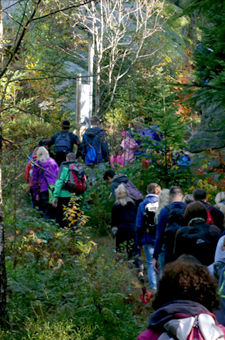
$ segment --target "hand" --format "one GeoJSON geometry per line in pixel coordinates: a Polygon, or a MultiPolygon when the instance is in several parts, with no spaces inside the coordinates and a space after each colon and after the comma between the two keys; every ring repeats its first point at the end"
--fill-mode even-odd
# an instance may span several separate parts
{"type": "Polygon", "coordinates": [[[157,275],[159,273],[160,267],[159,261],[154,258],[153,257],[152,264],[153,268],[157,275]]]}
{"type": "Polygon", "coordinates": [[[36,201],[39,201],[39,195],[36,195],[35,198],[36,201]]]}
{"type": "Polygon", "coordinates": [[[53,207],[56,208],[57,208],[57,204],[58,206],[57,201],[56,199],[53,199],[52,204],[53,207]]]}
{"type": "Polygon", "coordinates": [[[112,232],[113,236],[117,236],[116,235],[118,232],[118,227],[114,227],[116,226],[112,227],[112,232]]]}

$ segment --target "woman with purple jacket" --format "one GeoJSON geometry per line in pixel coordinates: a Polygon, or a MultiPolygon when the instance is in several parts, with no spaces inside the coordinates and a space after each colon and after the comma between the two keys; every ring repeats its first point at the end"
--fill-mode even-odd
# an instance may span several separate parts
{"type": "Polygon", "coordinates": [[[45,147],[40,147],[37,153],[37,161],[33,168],[33,194],[35,199],[40,202],[40,207],[43,212],[46,219],[54,218],[53,208],[49,205],[49,194],[48,190],[50,185],[54,185],[57,179],[57,175],[59,167],[55,160],[49,157],[49,153],[45,147]]]}

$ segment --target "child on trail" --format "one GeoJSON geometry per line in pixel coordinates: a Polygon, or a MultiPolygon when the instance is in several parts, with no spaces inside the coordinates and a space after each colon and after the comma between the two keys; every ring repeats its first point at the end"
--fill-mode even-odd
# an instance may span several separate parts
{"type": "Polygon", "coordinates": [[[122,135],[123,141],[122,139],[121,146],[123,147],[124,151],[123,155],[125,162],[125,164],[127,164],[135,159],[134,157],[135,151],[137,151],[139,149],[139,145],[138,144],[135,140],[131,138],[130,134],[128,131],[124,131],[123,133],[122,131],[122,135]]]}
{"type": "Polygon", "coordinates": [[[115,165],[119,165],[123,167],[124,167],[124,157],[122,156],[124,152],[124,150],[122,146],[121,145],[117,145],[115,148],[114,153],[115,154],[110,157],[110,164],[114,167],[115,165]]]}

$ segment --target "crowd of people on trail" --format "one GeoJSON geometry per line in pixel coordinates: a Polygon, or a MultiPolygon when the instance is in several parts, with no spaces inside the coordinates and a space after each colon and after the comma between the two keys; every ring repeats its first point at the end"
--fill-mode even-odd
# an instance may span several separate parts
{"type": "MultiPolygon", "coordinates": [[[[118,260],[126,257],[127,261],[135,264],[138,272],[138,277],[143,286],[148,281],[150,292],[154,298],[153,307],[155,311],[149,318],[148,329],[140,334],[137,340],[196,339],[207,340],[225,339],[225,192],[220,192],[215,196],[215,206],[209,204],[206,191],[201,188],[194,189],[192,193],[184,196],[181,187],[162,188],[158,183],[146,183],[146,196],[143,195],[126,175],[119,173],[117,165],[123,168],[137,156],[146,153],[146,148],[141,139],[137,141],[137,131],[140,136],[153,139],[153,143],[159,143],[163,137],[157,131],[159,127],[153,126],[148,129],[140,128],[140,119],[133,120],[129,131],[122,132],[121,145],[117,145],[114,152],[110,157],[106,131],[101,128],[99,118],[94,115],[91,120],[91,127],[86,130],[82,137],[82,141],[70,131],[70,124],[68,120],[62,122],[62,130],[47,141],[41,141],[29,158],[25,170],[25,180],[29,184],[33,207],[38,207],[45,219],[55,219],[61,229],[68,227],[68,222],[64,215],[64,207],[69,205],[70,199],[74,194],[80,197],[84,203],[88,180],[93,180],[99,169],[105,169],[105,162],[111,163],[111,168],[104,171],[103,180],[109,183],[113,199],[111,219],[111,231],[114,238],[118,260]],[[147,276],[142,262],[144,253],[147,264],[147,276]],[[77,145],[77,153],[73,152],[73,145],[77,145]],[[49,150],[54,144],[54,154],[49,150]],[[88,167],[89,171],[88,179],[85,171],[88,167]],[[82,156],[83,162],[77,160],[82,156]]],[[[179,152],[178,159],[182,166],[190,161],[185,153],[181,159],[179,152]]]]}

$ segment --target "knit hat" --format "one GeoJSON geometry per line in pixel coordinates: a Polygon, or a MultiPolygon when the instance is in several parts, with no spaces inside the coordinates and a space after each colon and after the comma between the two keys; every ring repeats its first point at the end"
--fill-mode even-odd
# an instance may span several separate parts
{"type": "Polygon", "coordinates": [[[64,120],[62,123],[62,127],[64,128],[68,128],[69,130],[70,126],[70,122],[68,120],[64,120]]]}

